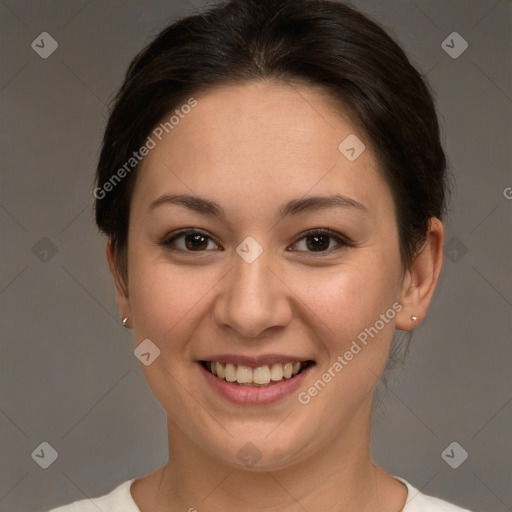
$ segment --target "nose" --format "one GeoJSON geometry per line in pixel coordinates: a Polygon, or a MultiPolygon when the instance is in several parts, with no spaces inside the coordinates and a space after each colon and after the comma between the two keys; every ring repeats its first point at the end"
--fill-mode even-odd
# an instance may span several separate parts
{"type": "Polygon", "coordinates": [[[284,327],[290,322],[292,311],[288,298],[289,290],[278,276],[278,271],[273,270],[269,259],[264,256],[265,252],[250,264],[236,254],[233,255],[233,267],[219,284],[220,290],[213,309],[213,320],[221,329],[232,328],[240,337],[253,338],[261,337],[273,328],[284,327]]]}

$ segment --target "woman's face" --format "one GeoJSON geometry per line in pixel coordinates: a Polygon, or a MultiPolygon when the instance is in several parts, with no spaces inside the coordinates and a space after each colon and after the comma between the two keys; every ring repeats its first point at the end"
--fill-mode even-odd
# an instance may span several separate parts
{"type": "Polygon", "coordinates": [[[387,361],[403,286],[397,227],[392,196],[382,177],[366,136],[317,89],[300,85],[254,82],[245,85],[217,87],[195,97],[198,104],[158,141],[142,163],[131,203],[128,252],[128,303],[136,344],[149,338],[161,354],[143,370],[150,387],[168,414],[170,428],[181,433],[211,456],[241,468],[258,459],[255,469],[280,469],[337,444],[343,432],[366,437],[373,389],[387,361]],[[313,362],[294,377],[278,379],[286,363],[313,362]],[[227,377],[213,376],[201,362],[220,362],[227,377]],[[247,386],[243,380],[268,381],[269,375],[277,380],[258,386],[247,386]],[[164,201],[164,195],[186,196],[185,200],[164,201]],[[354,135],[367,146],[360,156],[354,135]],[[226,382],[234,375],[242,384],[226,382]],[[187,228],[194,232],[184,235],[177,232],[187,228]],[[330,230],[333,234],[317,234],[317,230],[330,230]]]}

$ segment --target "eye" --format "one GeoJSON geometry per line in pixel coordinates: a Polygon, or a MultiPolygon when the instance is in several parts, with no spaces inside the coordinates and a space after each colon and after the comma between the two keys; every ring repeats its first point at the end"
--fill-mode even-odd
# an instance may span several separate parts
{"type": "Polygon", "coordinates": [[[298,250],[309,252],[330,252],[333,248],[330,242],[335,242],[334,246],[351,246],[351,243],[333,231],[326,229],[310,230],[306,235],[299,239],[294,245],[300,245],[304,248],[298,250]]]}
{"type": "MultiPolygon", "coordinates": [[[[204,252],[208,250],[215,250],[221,247],[214,242],[210,236],[194,228],[189,228],[180,231],[169,238],[166,239],[160,244],[173,251],[194,252],[204,252]]],[[[301,252],[312,252],[321,253],[330,252],[337,246],[351,246],[352,244],[340,235],[328,229],[316,229],[308,232],[293,244],[301,246],[298,250],[301,252]]]]}
{"type": "Polygon", "coordinates": [[[180,250],[186,252],[203,252],[209,248],[212,249],[211,244],[217,248],[219,247],[211,238],[211,237],[193,228],[189,228],[179,232],[170,238],[168,238],[160,243],[171,250],[180,250]],[[183,243],[178,243],[179,241],[183,243]]]}

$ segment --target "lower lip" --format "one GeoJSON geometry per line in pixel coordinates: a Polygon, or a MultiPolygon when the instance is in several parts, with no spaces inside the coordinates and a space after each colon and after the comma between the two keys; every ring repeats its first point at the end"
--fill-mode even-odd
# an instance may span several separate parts
{"type": "Polygon", "coordinates": [[[298,374],[292,378],[283,380],[277,383],[269,385],[265,387],[249,387],[228,382],[214,375],[210,372],[198,361],[200,369],[208,382],[218,393],[231,402],[242,405],[261,405],[275,402],[289,395],[298,389],[309,371],[314,366],[311,365],[304,369],[298,374]]]}

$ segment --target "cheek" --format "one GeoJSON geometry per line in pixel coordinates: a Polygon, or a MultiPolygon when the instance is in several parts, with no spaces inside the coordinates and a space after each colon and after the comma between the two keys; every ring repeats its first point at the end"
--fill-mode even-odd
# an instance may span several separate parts
{"type": "Polygon", "coordinates": [[[396,312],[392,307],[397,298],[397,275],[392,263],[392,258],[384,259],[368,254],[348,264],[339,267],[328,272],[310,271],[289,278],[297,284],[293,288],[301,303],[305,305],[304,312],[309,318],[308,323],[313,324],[318,328],[314,331],[329,354],[329,360],[333,360],[350,348],[353,341],[358,340],[365,353],[364,358],[376,358],[380,363],[386,359],[394,331],[394,319],[396,312]],[[370,345],[369,340],[381,341],[370,345]]]}
{"type": "Polygon", "coordinates": [[[310,408],[311,416],[326,418],[325,425],[330,424],[334,432],[352,416],[364,400],[372,392],[386,365],[393,337],[396,308],[401,308],[397,302],[392,279],[388,281],[379,278],[381,267],[367,265],[354,267],[340,269],[328,278],[312,280],[301,288],[299,295],[310,311],[307,321],[312,325],[316,344],[326,356],[321,360],[317,379],[301,390],[298,401],[310,408]]]}
{"type": "Polygon", "coordinates": [[[185,387],[190,377],[190,371],[195,364],[191,350],[198,337],[197,333],[199,324],[208,315],[208,298],[218,278],[204,272],[186,272],[176,267],[172,267],[166,262],[156,261],[150,257],[146,258],[140,257],[130,270],[131,288],[132,299],[130,305],[134,321],[133,326],[134,337],[137,344],[148,338],[160,349],[160,354],[150,366],[140,365],[144,376],[153,393],[166,411],[173,411],[171,418],[185,430],[198,420],[186,412],[190,410],[190,394],[185,387]]]}
{"type": "Polygon", "coordinates": [[[173,265],[148,255],[137,255],[136,263],[130,268],[130,292],[132,296],[130,304],[131,310],[134,320],[134,332],[136,341],[146,338],[153,340],[165,352],[181,350],[191,338],[200,318],[205,316],[210,298],[215,289],[215,285],[222,277],[222,273],[211,269],[196,267],[192,269],[173,265]]]}

